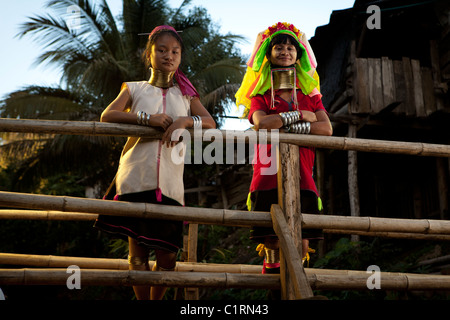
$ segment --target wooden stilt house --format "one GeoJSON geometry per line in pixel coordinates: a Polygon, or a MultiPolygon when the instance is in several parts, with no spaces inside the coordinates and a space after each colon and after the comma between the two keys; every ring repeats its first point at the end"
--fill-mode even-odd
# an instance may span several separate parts
{"type": "MultiPolygon", "coordinates": [[[[352,8],[333,12],[328,24],[317,28],[315,35],[310,41],[317,58],[324,104],[329,112],[334,128],[334,135],[373,139],[450,144],[450,96],[448,90],[450,78],[450,3],[446,1],[411,1],[401,0],[371,1],[357,0],[352,8]]],[[[430,218],[449,219],[449,173],[450,163],[448,158],[416,157],[397,155],[331,151],[318,151],[317,172],[318,184],[327,205],[326,211],[337,214],[350,212],[354,215],[408,218],[430,218]]]]}

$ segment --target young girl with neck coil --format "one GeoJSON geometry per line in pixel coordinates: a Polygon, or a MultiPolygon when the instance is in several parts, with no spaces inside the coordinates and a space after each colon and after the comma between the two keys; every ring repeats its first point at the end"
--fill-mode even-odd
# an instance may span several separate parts
{"type": "MultiPolygon", "coordinates": [[[[161,129],[164,133],[161,140],[154,140],[130,137],[123,149],[114,183],[114,199],[120,201],[157,203],[163,205],[184,205],[184,191],[183,180],[184,164],[172,161],[172,148],[179,142],[174,140],[174,133],[177,129],[196,128],[203,128],[207,129],[216,127],[214,120],[201,103],[197,91],[179,68],[183,51],[182,39],[173,27],[164,25],[155,28],[150,34],[143,57],[151,72],[150,80],[124,83],[117,98],[105,109],[101,116],[101,122],[127,123],[149,126],[161,129]]],[[[177,253],[182,245],[182,222],[150,219],[140,219],[124,217],[100,216],[95,223],[96,228],[129,240],[129,269],[134,270],[149,270],[148,260],[150,249],[155,251],[156,261],[153,270],[171,271],[175,269],[177,253]]],[[[134,291],[138,300],[162,299],[166,288],[162,287],[134,286],[134,291]]]]}

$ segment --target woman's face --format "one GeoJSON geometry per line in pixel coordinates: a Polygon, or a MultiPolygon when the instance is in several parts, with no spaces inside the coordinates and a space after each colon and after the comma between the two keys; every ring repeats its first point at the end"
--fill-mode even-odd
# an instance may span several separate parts
{"type": "Polygon", "coordinates": [[[284,44],[277,44],[273,46],[271,51],[270,62],[274,65],[285,67],[293,65],[296,62],[297,58],[297,51],[294,45],[293,46],[289,40],[284,44]]]}
{"type": "Polygon", "coordinates": [[[169,72],[173,72],[177,70],[180,64],[181,60],[181,46],[177,39],[173,36],[169,34],[162,34],[156,41],[152,47],[150,58],[152,68],[162,71],[169,72]]]}

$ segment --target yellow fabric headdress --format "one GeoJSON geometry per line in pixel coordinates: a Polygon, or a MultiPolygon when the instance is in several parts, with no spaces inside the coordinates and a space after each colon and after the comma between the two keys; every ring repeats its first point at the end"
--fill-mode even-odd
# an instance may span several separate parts
{"type": "Polygon", "coordinates": [[[295,66],[296,74],[296,88],[300,89],[305,95],[312,95],[320,94],[320,90],[319,77],[316,70],[317,64],[312,48],[310,46],[305,34],[300,31],[292,24],[279,22],[259,34],[255,43],[252,55],[247,63],[247,69],[240,87],[235,96],[237,108],[242,104],[245,108],[241,118],[246,118],[250,109],[251,98],[258,94],[264,94],[267,90],[271,88],[271,67],[270,63],[266,57],[266,51],[273,37],[281,33],[285,33],[290,35],[299,43],[302,53],[295,66]]]}

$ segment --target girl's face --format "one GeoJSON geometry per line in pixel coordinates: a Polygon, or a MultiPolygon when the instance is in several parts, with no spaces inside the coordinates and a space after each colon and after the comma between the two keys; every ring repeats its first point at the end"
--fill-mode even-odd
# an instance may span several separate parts
{"type": "Polygon", "coordinates": [[[162,34],[156,41],[152,47],[150,55],[150,59],[152,68],[162,71],[169,72],[175,72],[178,68],[180,64],[181,60],[181,46],[177,39],[173,36],[169,34],[162,34]]]}
{"type": "Polygon", "coordinates": [[[289,40],[284,44],[277,44],[272,47],[270,58],[270,62],[275,65],[283,67],[287,67],[292,65],[296,63],[297,57],[297,51],[294,45],[291,44],[289,40]]]}

